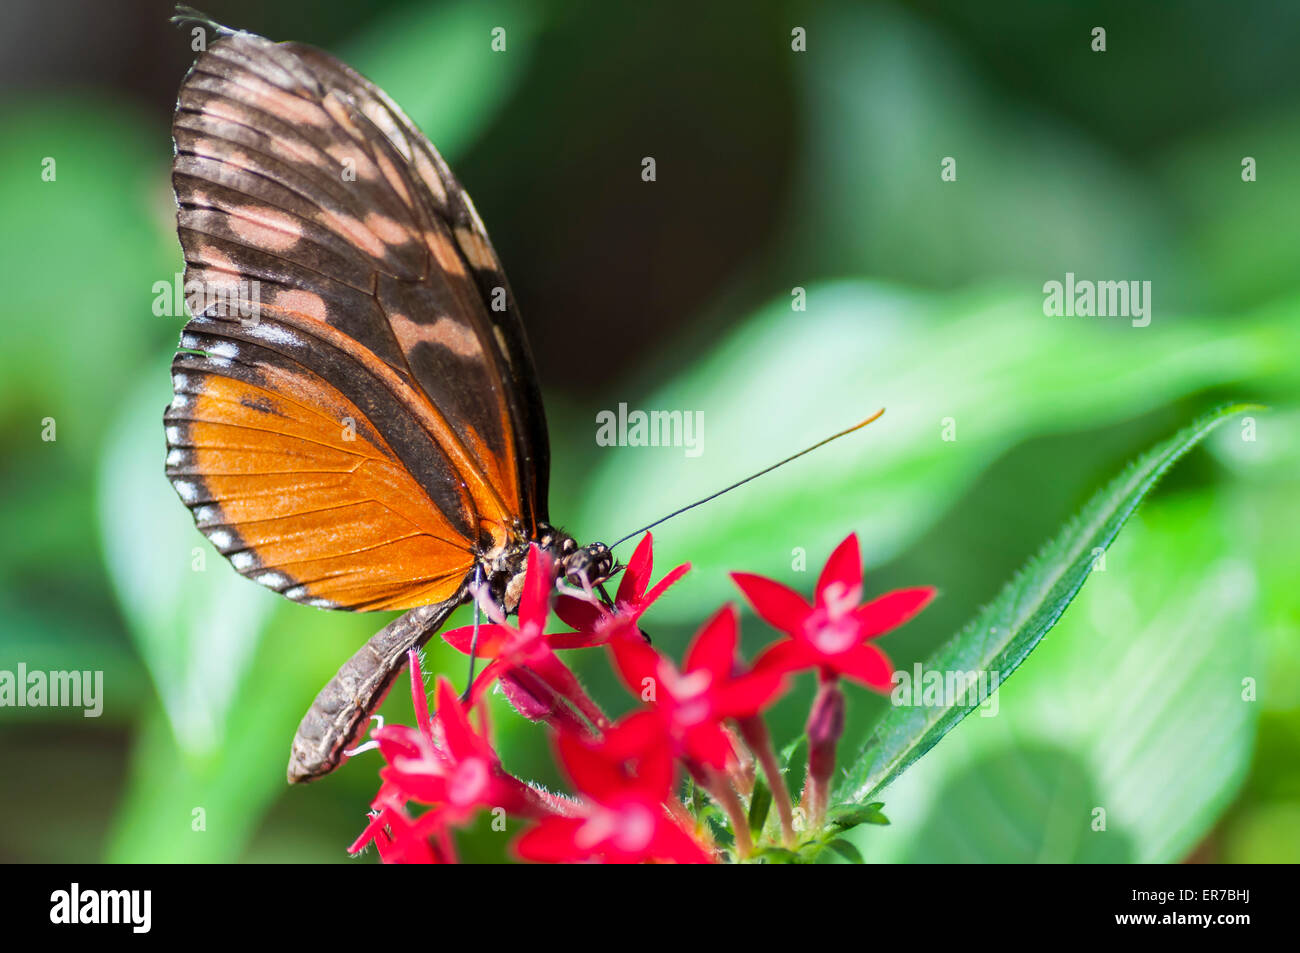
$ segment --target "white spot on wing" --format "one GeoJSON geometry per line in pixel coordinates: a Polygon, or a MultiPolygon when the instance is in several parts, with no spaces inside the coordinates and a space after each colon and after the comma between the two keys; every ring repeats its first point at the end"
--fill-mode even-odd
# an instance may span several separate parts
{"type": "Polygon", "coordinates": [[[291,346],[297,343],[297,339],[285,328],[263,321],[255,326],[251,326],[244,329],[248,335],[266,342],[291,346]]]}

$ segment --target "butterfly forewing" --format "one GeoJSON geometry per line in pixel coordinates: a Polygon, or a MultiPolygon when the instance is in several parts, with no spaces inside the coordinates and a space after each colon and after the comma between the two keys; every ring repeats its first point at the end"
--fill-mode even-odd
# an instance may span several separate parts
{"type": "Polygon", "coordinates": [[[222,38],[200,57],[181,89],[174,124],[176,155],[173,173],[188,286],[215,291],[223,305],[202,309],[186,327],[174,365],[175,397],[166,414],[169,476],[202,529],[242,573],[299,601],[350,609],[407,608],[449,598],[459,590],[477,554],[529,537],[545,514],[547,439],[530,356],[501,268],[472,205],[429,142],[376,87],[321,51],[238,32],[222,38]]]}
{"type": "Polygon", "coordinates": [[[347,91],[360,112],[379,129],[423,187],[414,191],[431,204],[435,219],[448,225],[450,235],[477,286],[481,302],[487,302],[497,358],[504,360],[499,369],[508,382],[503,395],[511,410],[519,456],[517,460],[525,525],[532,529],[545,520],[549,470],[548,438],[543,405],[530,349],[503,268],[468,193],[459,184],[444,160],[387,94],[346,65],[319,50],[299,44],[283,44],[321,76],[323,82],[347,91]]]}

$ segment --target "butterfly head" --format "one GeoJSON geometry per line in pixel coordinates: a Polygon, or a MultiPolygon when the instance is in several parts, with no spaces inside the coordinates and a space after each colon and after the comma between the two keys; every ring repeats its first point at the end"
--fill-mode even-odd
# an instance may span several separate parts
{"type": "Polygon", "coordinates": [[[580,587],[585,588],[603,583],[615,573],[615,559],[608,546],[603,543],[597,542],[584,546],[578,546],[575,540],[569,538],[561,545],[569,547],[567,551],[562,551],[560,557],[560,570],[564,581],[580,587]]]}
{"type": "MultiPolygon", "coordinates": [[[[558,584],[563,584],[588,592],[606,581],[621,569],[607,545],[599,542],[583,546],[567,533],[544,525],[536,540],[537,545],[552,558],[558,584]]],[[[501,601],[507,611],[514,611],[523,589],[527,548],[523,546],[504,555],[497,565],[497,573],[489,573],[489,578],[497,581],[501,588],[501,601]]]]}

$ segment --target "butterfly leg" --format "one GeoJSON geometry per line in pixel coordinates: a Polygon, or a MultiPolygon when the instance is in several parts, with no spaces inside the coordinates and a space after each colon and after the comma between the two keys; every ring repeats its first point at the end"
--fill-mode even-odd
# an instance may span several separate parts
{"type": "Polygon", "coordinates": [[[473,685],[478,637],[480,624],[481,610],[478,595],[482,582],[482,569],[481,564],[476,564],[471,592],[473,593],[473,625],[466,688],[461,698],[462,702],[469,701],[473,685]]]}

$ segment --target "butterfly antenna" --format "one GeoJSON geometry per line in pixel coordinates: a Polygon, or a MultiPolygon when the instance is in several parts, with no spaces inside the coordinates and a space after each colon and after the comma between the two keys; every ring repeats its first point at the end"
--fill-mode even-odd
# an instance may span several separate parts
{"type": "Polygon", "coordinates": [[[170,18],[170,22],[179,26],[189,23],[196,23],[205,26],[221,35],[233,35],[236,31],[214,20],[206,14],[194,8],[184,4],[177,4],[174,9],[176,14],[170,18]]]}
{"type": "Polygon", "coordinates": [[[835,440],[859,430],[879,418],[885,412],[883,408],[867,418],[848,428],[824,439],[792,455],[714,493],[680,508],[657,520],[619,539],[610,545],[610,549],[645,532],[678,515],[712,500],[809,453],[835,440]]]}

